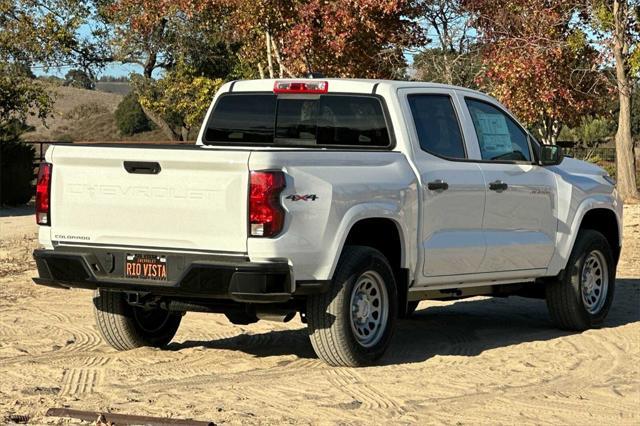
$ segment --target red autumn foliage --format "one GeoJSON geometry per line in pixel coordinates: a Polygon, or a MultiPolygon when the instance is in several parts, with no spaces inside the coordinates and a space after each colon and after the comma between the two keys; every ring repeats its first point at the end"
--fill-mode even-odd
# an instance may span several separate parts
{"type": "Polygon", "coordinates": [[[521,119],[529,124],[542,123],[542,136],[546,143],[555,140],[563,124],[571,125],[576,123],[582,115],[593,112],[602,97],[608,94],[601,74],[595,69],[599,59],[597,52],[585,42],[584,34],[574,28],[571,24],[575,11],[572,1],[552,2],[545,0],[466,0],[463,5],[473,16],[473,24],[478,30],[482,47],[484,73],[480,75],[478,83],[497,97],[521,119]]]}
{"type": "Polygon", "coordinates": [[[399,77],[399,70],[405,65],[402,48],[418,44],[421,39],[421,33],[417,25],[410,20],[415,12],[413,4],[410,0],[206,0],[115,0],[109,7],[109,12],[112,16],[128,20],[130,29],[143,35],[152,33],[163,21],[166,16],[180,13],[187,17],[200,13],[213,13],[224,14],[224,19],[216,18],[217,22],[224,21],[226,33],[230,39],[243,45],[241,52],[244,60],[253,66],[260,62],[265,65],[265,35],[267,31],[273,39],[284,66],[294,75],[303,75],[311,70],[337,77],[399,77]]]}

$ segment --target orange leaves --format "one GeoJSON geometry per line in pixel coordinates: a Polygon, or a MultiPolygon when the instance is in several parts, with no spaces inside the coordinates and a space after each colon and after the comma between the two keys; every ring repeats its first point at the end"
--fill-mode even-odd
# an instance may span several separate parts
{"type": "Polygon", "coordinates": [[[598,59],[598,54],[585,43],[579,43],[578,39],[585,35],[576,32],[570,25],[574,11],[572,1],[550,2],[543,0],[515,0],[505,1],[483,0],[468,0],[464,5],[473,15],[473,22],[478,29],[483,48],[483,64],[487,71],[479,80],[480,85],[492,92],[524,121],[533,124],[548,116],[568,124],[576,122],[582,114],[592,111],[598,100],[597,94],[603,88],[600,73],[590,71],[598,59]]]}

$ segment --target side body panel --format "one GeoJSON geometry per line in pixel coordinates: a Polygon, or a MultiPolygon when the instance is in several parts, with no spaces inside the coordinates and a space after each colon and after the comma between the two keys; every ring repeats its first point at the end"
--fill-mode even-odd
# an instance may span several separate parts
{"type": "Polygon", "coordinates": [[[327,151],[307,150],[285,151],[252,151],[248,167],[253,170],[282,169],[286,175],[286,188],[281,195],[281,202],[287,212],[284,228],[280,236],[271,239],[248,238],[248,255],[252,261],[288,259],[294,271],[296,280],[325,280],[331,278],[350,229],[357,221],[368,218],[387,218],[393,221],[398,228],[403,246],[402,266],[415,271],[415,240],[417,209],[417,181],[406,157],[400,152],[344,151],[327,151]],[[290,195],[309,196],[304,199],[294,200],[290,195]]]}
{"type": "Polygon", "coordinates": [[[554,252],[557,227],[556,208],[556,183],[554,174],[536,165],[506,164],[495,164],[485,163],[480,165],[487,183],[501,181],[508,183],[508,189],[504,191],[488,190],[483,225],[487,246],[487,254],[478,272],[501,272],[530,269],[538,269],[540,273],[544,273],[554,252]]]}
{"type": "Polygon", "coordinates": [[[444,95],[449,97],[454,110],[458,110],[454,90],[418,88],[398,90],[399,107],[402,112],[413,163],[420,182],[420,199],[418,239],[419,253],[419,271],[417,275],[417,286],[439,283],[454,275],[456,279],[476,273],[485,256],[485,242],[482,230],[483,215],[485,207],[485,184],[482,173],[477,164],[465,161],[451,161],[429,153],[421,149],[416,127],[408,100],[408,95],[424,96],[435,95],[444,95]],[[446,190],[429,189],[429,183],[442,181],[449,186],[446,190]]]}

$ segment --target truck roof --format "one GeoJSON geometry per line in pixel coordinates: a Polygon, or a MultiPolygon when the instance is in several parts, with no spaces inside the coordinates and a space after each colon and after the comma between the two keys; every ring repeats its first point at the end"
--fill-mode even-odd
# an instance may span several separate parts
{"type": "Polygon", "coordinates": [[[375,79],[328,78],[317,78],[313,79],[301,78],[279,78],[273,79],[237,80],[225,84],[222,91],[227,92],[231,91],[235,92],[272,91],[276,81],[324,81],[328,82],[328,92],[369,93],[374,93],[374,89],[379,89],[383,88],[393,90],[404,88],[436,88],[461,90],[481,94],[483,93],[474,90],[462,87],[431,82],[375,79]]]}

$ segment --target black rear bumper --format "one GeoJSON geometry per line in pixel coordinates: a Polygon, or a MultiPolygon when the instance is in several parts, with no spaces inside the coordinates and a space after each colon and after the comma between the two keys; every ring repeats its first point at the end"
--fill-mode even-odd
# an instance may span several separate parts
{"type": "Polygon", "coordinates": [[[53,250],[35,250],[33,254],[37,265],[39,277],[33,279],[36,284],[60,288],[105,289],[132,292],[148,293],[160,296],[176,297],[194,299],[230,299],[238,302],[261,303],[274,303],[287,301],[297,294],[307,294],[324,291],[325,287],[322,282],[300,283],[297,293],[287,261],[277,261],[265,263],[250,262],[247,258],[234,256],[165,253],[168,268],[167,281],[124,278],[125,257],[133,251],[123,250],[70,248],[66,247],[53,250]]]}

